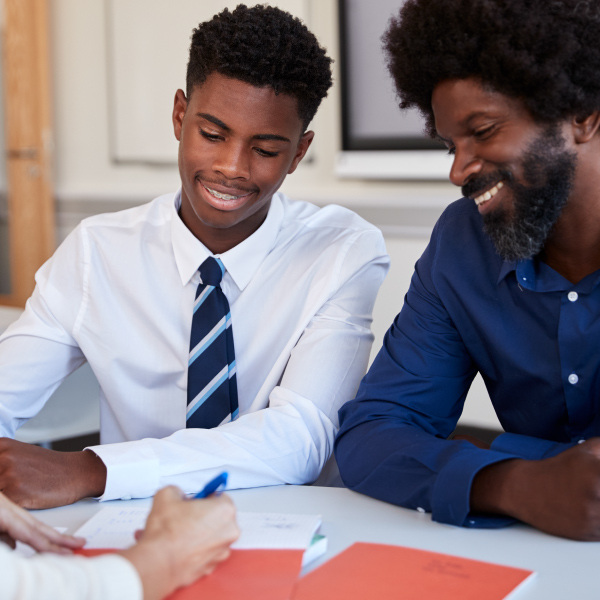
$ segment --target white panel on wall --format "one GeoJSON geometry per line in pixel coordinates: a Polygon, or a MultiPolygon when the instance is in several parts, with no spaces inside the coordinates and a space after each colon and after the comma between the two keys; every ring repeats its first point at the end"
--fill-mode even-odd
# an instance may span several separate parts
{"type": "MultiPolygon", "coordinates": [[[[116,162],[176,164],[177,144],[173,134],[170,117],[177,88],[185,89],[185,75],[191,34],[197,24],[212,17],[226,7],[234,8],[240,1],[208,0],[126,0],[107,0],[108,11],[107,22],[109,97],[112,156],[116,162]]],[[[309,26],[309,14],[308,0],[277,0],[269,2],[297,16],[309,26]]]]}

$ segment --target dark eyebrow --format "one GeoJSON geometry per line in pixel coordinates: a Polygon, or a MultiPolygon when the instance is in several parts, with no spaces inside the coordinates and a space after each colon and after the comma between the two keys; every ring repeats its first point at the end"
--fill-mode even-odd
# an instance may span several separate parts
{"type": "MultiPolygon", "coordinates": [[[[484,118],[488,119],[492,118],[496,119],[500,118],[486,110],[480,110],[476,112],[471,113],[467,116],[461,121],[459,123],[460,127],[469,128],[469,129],[474,127],[473,123],[476,119],[480,118],[484,118]]],[[[451,140],[442,137],[437,131],[434,135],[434,139],[435,139],[447,145],[452,143],[451,140]]]]}
{"type": "Polygon", "coordinates": [[[291,142],[291,140],[287,137],[275,134],[259,134],[253,137],[256,139],[263,140],[271,140],[276,141],[291,142]]]}
{"type": "MultiPolygon", "coordinates": [[[[232,129],[222,121],[216,117],[208,113],[197,113],[197,117],[203,118],[214,124],[220,128],[228,132],[232,129]]],[[[258,134],[254,136],[254,140],[255,139],[267,141],[280,141],[289,143],[292,141],[287,137],[275,134],[258,134]]]]}
{"type": "Polygon", "coordinates": [[[472,113],[466,118],[464,122],[466,126],[472,127],[473,121],[474,121],[479,118],[490,118],[494,116],[489,114],[491,112],[484,110],[473,113],[472,113]]]}
{"type": "Polygon", "coordinates": [[[230,131],[230,129],[226,124],[216,117],[208,113],[197,113],[197,116],[205,119],[211,122],[221,128],[227,131],[230,131]]]}

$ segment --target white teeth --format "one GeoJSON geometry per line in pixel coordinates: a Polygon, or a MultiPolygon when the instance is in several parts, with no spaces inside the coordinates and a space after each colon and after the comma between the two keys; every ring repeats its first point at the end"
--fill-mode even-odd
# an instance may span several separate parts
{"type": "Polygon", "coordinates": [[[220,193],[215,190],[209,188],[205,186],[205,189],[214,196],[219,199],[226,200],[235,200],[240,198],[245,194],[237,196],[226,194],[220,193]]]}
{"type": "Polygon", "coordinates": [[[497,193],[504,185],[502,181],[499,181],[494,187],[482,194],[473,199],[478,206],[481,204],[489,200],[497,194],[497,193]]]}

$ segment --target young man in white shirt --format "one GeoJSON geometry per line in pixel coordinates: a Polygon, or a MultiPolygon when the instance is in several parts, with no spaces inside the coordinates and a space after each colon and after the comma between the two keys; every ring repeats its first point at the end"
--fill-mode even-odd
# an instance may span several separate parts
{"type": "Polygon", "coordinates": [[[330,60],[303,23],[277,8],[240,6],[232,12],[225,10],[193,31],[185,92],[176,92],[173,114],[174,133],[179,142],[180,190],[138,208],[84,220],[36,275],[37,286],[23,316],[0,340],[0,436],[0,487],[8,497],[29,508],[51,507],[91,496],[108,499],[151,496],[161,485],[176,484],[189,493],[200,489],[206,480],[226,468],[232,488],[315,481],[332,450],[339,407],[352,397],[366,368],[372,340],[370,325],[375,296],[387,270],[388,260],[381,233],[347,209],[292,201],[276,190],[304,157],[315,133],[306,129],[331,84],[330,60]],[[188,356],[194,299],[200,281],[199,267],[210,255],[220,259],[224,272],[221,288],[230,306],[236,360],[229,376],[235,373],[238,409],[215,428],[186,427],[188,356]],[[8,440],[25,420],[37,413],[60,382],[87,359],[101,387],[101,445],[75,453],[55,452],[8,440]]]}

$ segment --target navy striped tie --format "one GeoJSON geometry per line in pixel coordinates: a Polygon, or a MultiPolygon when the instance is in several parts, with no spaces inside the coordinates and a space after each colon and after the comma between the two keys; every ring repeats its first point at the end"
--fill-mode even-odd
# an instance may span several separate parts
{"type": "Polygon", "coordinates": [[[223,262],[210,256],[199,267],[201,282],[197,289],[192,322],[188,371],[187,410],[187,427],[211,428],[221,424],[230,414],[233,421],[238,415],[238,406],[235,357],[229,304],[220,286],[225,269],[223,262]]]}

